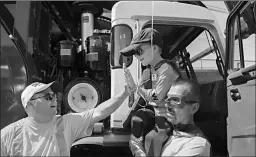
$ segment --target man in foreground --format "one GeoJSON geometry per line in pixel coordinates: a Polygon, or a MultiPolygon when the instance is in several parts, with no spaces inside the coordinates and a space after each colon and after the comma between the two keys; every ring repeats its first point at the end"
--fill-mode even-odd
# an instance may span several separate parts
{"type": "MultiPolygon", "coordinates": [[[[166,133],[161,137],[161,141],[164,141],[162,146],[160,144],[161,150],[160,156],[164,157],[169,156],[210,156],[210,152],[211,146],[207,139],[205,138],[203,134],[199,128],[195,126],[194,119],[194,115],[198,110],[200,106],[200,85],[196,82],[192,80],[183,79],[179,78],[173,82],[171,87],[168,92],[165,106],[166,106],[167,114],[166,118],[168,122],[172,124],[174,128],[170,136],[166,133]]],[[[147,142],[144,143],[144,148],[136,146],[132,147],[132,152],[135,152],[134,156],[138,157],[141,156],[151,156],[145,153],[145,149],[147,144],[147,142]]]]}
{"type": "Polygon", "coordinates": [[[194,121],[194,114],[198,111],[200,102],[200,86],[196,81],[181,79],[177,79],[179,80],[174,81],[168,93],[167,94],[166,105],[168,113],[167,116],[168,121],[174,124],[174,128],[173,135],[166,138],[165,144],[163,146],[161,156],[210,156],[210,150],[211,146],[207,139],[204,136],[200,129],[195,126],[194,121]]]}
{"type": "Polygon", "coordinates": [[[22,104],[28,116],[28,117],[22,119],[7,126],[1,130],[1,156],[70,156],[70,150],[73,142],[78,139],[91,135],[94,124],[99,121],[107,117],[116,110],[131,93],[130,89],[125,85],[124,89],[121,93],[97,106],[95,109],[79,113],[72,113],[61,116],[56,114],[57,110],[57,102],[56,93],[60,91],[60,85],[56,82],[46,84],[35,82],[30,85],[23,91],[21,96],[22,104]]]}

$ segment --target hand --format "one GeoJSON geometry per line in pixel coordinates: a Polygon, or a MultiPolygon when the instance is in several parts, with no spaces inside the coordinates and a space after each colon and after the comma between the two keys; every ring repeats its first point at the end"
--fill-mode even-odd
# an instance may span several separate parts
{"type": "Polygon", "coordinates": [[[129,97],[132,93],[133,91],[126,83],[124,86],[125,90],[124,92],[126,95],[127,93],[129,97]]]}
{"type": "Polygon", "coordinates": [[[136,85],[131,74],[129,70],[125,68],[127,67],[123,66],[125,78],[125,81],[127,84],[131,89],[135,89],[136,87],[136,85]]]}

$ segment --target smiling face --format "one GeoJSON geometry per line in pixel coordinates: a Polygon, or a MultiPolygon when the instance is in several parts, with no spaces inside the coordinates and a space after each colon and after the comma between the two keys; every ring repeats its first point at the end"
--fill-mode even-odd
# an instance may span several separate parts
{"type": "Polygon", "coordinates": [[[52,116],[56,115],[57,111],[57,101],[56,94],[50,89],[52,88],[47,88],[47,89],[41,92],[34,94],[32,98],[30,99],[30,103],[32,103],[34,110],[35,114],[42,116],[48,116],[52,117],[52,116]]]}

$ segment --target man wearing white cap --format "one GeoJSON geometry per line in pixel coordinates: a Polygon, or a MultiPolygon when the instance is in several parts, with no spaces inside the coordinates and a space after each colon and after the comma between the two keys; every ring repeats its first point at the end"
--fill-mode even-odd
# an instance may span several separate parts
{"type": "Polygon", "coordinates": [[[93,124],[105,118],[115,111],[132,92],[128,89],[126,85],[123,91],[116,96],[104,102],[94,109],[80,113],[72,113],[61,116],[56,114],[57,112],[57,100],[56,93],[61,91],[59,82],[54,82],[47,84],[36,82],[31,84],[22,92],[21,97],[22,104],[28,116],[28,117],[22,119],[7,126],[1,130],[1,156],[70,156],[70,151],[72,143],[77,139],[91,135],[93,126],[93,124]]]}

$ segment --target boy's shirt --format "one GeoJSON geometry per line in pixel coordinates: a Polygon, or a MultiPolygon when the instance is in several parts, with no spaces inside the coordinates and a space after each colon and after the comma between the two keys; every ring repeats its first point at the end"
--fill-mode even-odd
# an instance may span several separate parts
{"type": "Polygon", "coordinates": [[[150,75],[151,75],[152,85],[152,89],[145,90],[145,95],[142,96],[145,98],[148,102],[149,100],[149,105],[150,105],[154,106],[155,110],[155,114],[158,116],[166,116],[167,112],[165,108],[165,103],[164,98],[165,100],[166,95],[169,90],[171,86],[173,81],[177,79],[180,75],[178,73],[171,65],[167,63],[163,63],[162,65],[157,64],[154,68],[148,69],[146,69],[143,71],[140,83],[144,82],[150,79],[150,75]]]}

